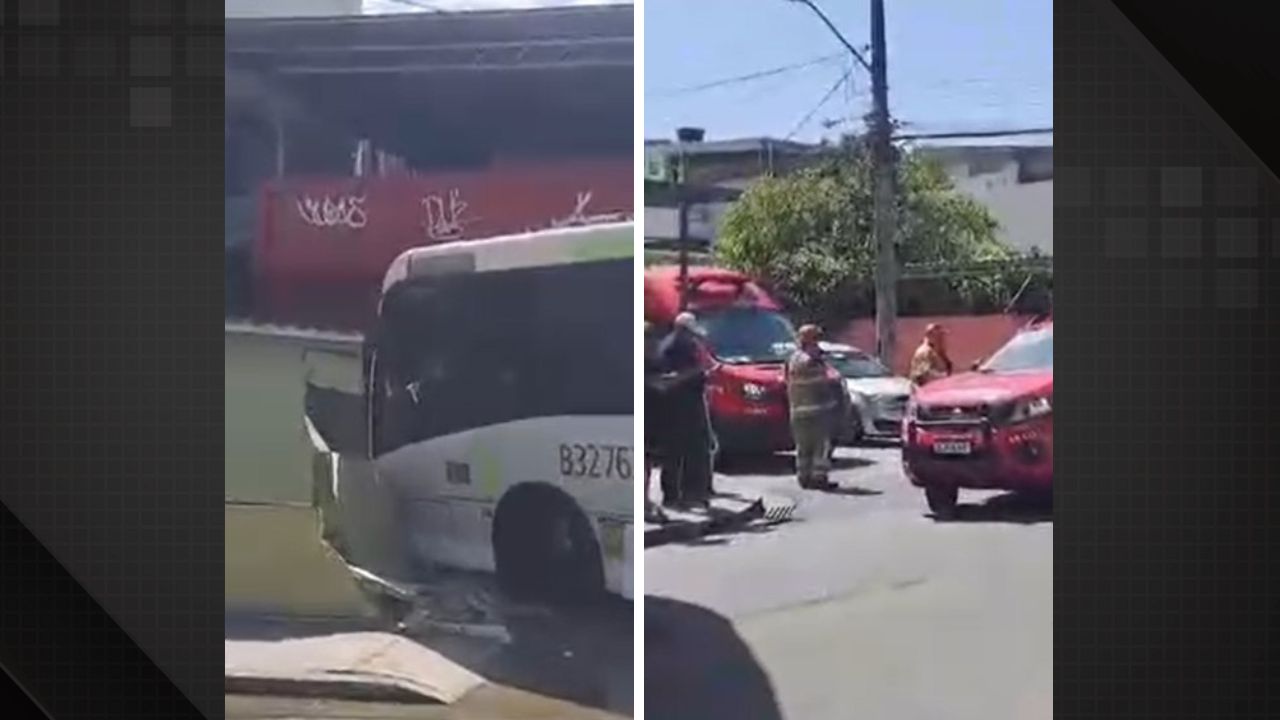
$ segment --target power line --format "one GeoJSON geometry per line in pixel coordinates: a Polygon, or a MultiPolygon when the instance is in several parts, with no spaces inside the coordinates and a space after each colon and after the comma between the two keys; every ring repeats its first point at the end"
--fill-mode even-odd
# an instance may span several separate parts
{"type": "Polygon", "coordinates": [[[834,61],[843,57],[843,53],[837,53],[817,57],[804,61],[737,76],[729,77],[705,83],[653,94],[654,97],[666,97],[684,95],[757,80],[766,78],[834,61]]]}
{"type": "Polygon", "coordinates": [[[938,139],[966,139],[989,138],[1053,134],[1053,127],[1045,128],[1028,128],[976,131],[965,131],[930,133],[915,133],[894,135],[893,139],[906,141],[915,140],[938,139]]]}
{"type": "Polygon", "coordinates": [[[820,8],[816,4],[813,0],[792,0],[809,7],[845,47],[869,73],[872,71],[872,67],[859,50],[854,47],[844,36],[841,32],[820,8]]]}
{"type": "Polygon", "coordinates": [[[786,140],[790,140],[796,136],[812,119],[816,113],[820,110],[851,77],[853,71],[850,67],[838,78],[836,82],[827,92],[817,104],[801,119],[785,138],[786,140]]]}

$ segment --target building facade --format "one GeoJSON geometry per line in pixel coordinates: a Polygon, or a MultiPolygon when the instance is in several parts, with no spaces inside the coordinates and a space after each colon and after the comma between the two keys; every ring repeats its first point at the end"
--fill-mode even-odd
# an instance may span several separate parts
{"type": "Polygon", "coordinates": [[[260,19],[283,18],[334,17],[362,14],[363,9],[363,0],[225,0],[225,18],[230,19],[260,19]]]}
{"type": "Polygon", "coordinates": [[[1009,246],[1022,253],[1053,256],[1053,146],[962,146],[926,148],[922,150],[940,162],[952,179],[957,189],[973,197],[988,208],[999,224],[998,237],[1009,246]]]}
{"type": "MultiPolygon", "coordinates": [[[[789,173],[829,156],[833,147],[795,143],[765,138],[687,143],[651,141],[646,146],[645,238],[647,247],[673,246],[679,239],[679,215],[676,195],[661,178],[683,167],[691,199],[688,203],[687,236],[696,247],[713,246],[725,215],[734,200],[759,177],[789,173]]],[[[1022,254],[1053,255],[1053,146],[944,146],[916,148],[940,162],[959,190],[987,206],[999,225],[998,238],[1022,254]]]]}

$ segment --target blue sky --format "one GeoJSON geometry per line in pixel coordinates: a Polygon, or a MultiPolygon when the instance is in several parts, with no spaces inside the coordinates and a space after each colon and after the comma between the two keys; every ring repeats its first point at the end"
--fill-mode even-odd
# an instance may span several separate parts
{"type": "MultiPolygon", "coordinates": [[[[679,125],[706,127],[709,139],[765,135],[809,140],[837,136],[848,124],[824,130],[823,121],[857,116],[859,125],[869,106],[869,77],[860,67],[803,128],[796,128],[853,63],[844,56],[796,71],[711,90],[678,92],[693,86],[840,53],[843,48],[818,18],[804,6],[785,0],[645,0],[645,136],[670,139],[679,125]]],[[[1052,0],[891,0],[886,3],[890,107],[895,118],[910,124],[904,133],[1053,126],[1052,0]]],[[[816,0],[818,4],[856,47],[869,43],[869,4],[864,0],[816,0]]],[[[1051,142],[1051,137],[1038,136],[1021,141],[1051,142]]]]}

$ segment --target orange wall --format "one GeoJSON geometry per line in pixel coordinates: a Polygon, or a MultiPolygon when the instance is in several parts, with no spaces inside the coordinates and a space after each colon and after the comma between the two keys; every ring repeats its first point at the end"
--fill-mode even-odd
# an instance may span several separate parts
{"type": "MultiPolygon", "coordinates": [[[[894,371],[905,374],[911,355],[920,342],[926,327],[935,321],[948,329],[950,354],[957,370],[967,369],[971,363],[992,353],[1029,321],[1029,316],[1002,315],[980,316],[912,317],[898,319],[897,326],[897,345],[894,355],[894,371]]],[[[859,319],[851,322],[834,334],[833,340],[873,352],[875,348],[875,324],[873,319],[859,319]]]]}

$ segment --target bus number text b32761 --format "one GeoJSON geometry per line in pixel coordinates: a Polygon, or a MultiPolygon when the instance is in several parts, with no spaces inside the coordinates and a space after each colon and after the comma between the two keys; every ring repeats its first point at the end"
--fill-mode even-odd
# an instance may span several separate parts
{"type": "Polygon", "coordinates": [[[632,476],[631,447],[612,445],[598,445],[597,444],[560,444],[559,449],[560,474],[564,477],[570,478],[615,479],[630,480],[632,476]]]}

